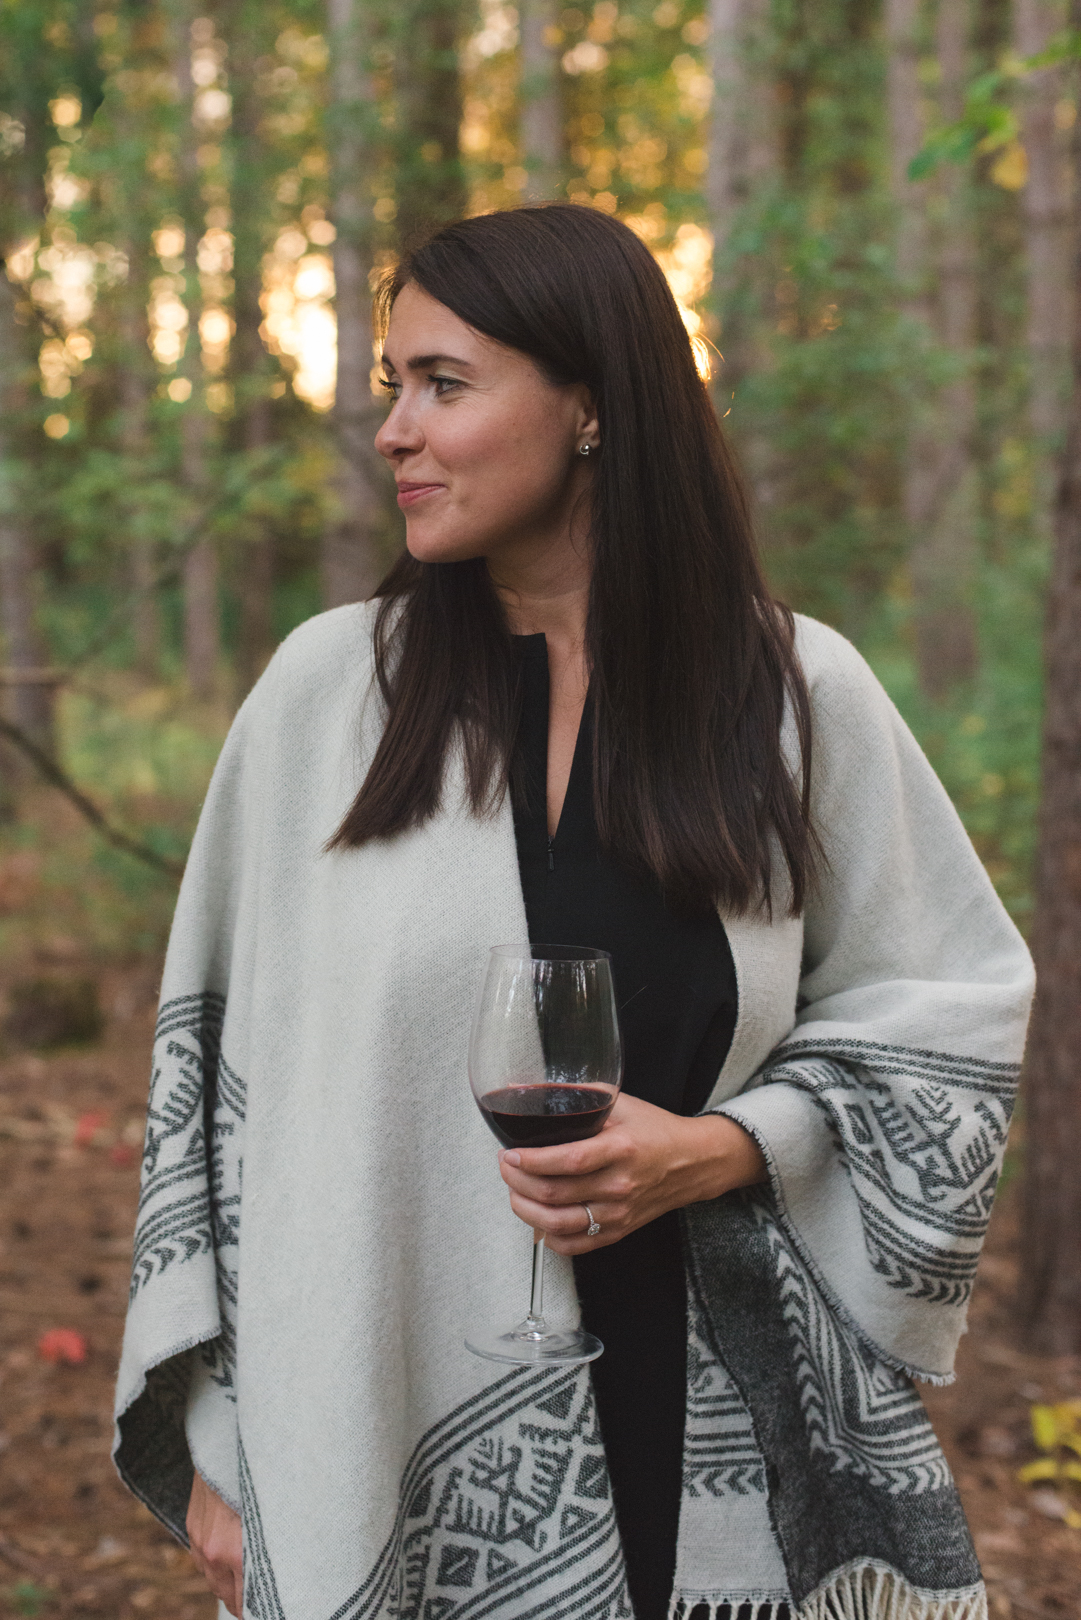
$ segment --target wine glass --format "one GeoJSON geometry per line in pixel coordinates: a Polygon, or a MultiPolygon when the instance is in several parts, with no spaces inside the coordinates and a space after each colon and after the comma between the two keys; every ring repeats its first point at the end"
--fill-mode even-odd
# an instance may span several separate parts
{"type": "MultiPolygon", "coordinates": [[[[516,944],[493,947],[472,1028],[469,1055],[470,1084],[484,1119],[502,1145],[509,1148],[550,1146],[587,1138],[600,1131],[618,1095],[622,1078],[622,1053],[610,955],[601,950],[553,945],[516,944]]],[[[582,1329],[550,1329],[543,1316],[544,1238],[535,1236],[530,1305],[526,1318],[510,1331],[480,1333],[465,1340],[468,1348],[480,1357],[513,1363],[570,1364],[592,1361],[604,1351],[600,1340],[582,1329]]]]}

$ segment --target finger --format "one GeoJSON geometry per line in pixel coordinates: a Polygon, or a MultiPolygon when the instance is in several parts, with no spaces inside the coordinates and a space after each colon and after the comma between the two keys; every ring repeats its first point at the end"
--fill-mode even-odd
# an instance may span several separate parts
{"type": "MultiPolygon", "coordinates": [[[[585,1209],[582,1204],[565,1208],[554,1208],[540,1204],[512,1193],[510,1201],[512,1210],[523,1222],[544,1233],[546,1238],[576,1238],[584,1236],[590,1223],[585,1209]]],[[[606,1217],[613,1230],[618,1224],[615,1213],[603,1205],[591,1206],[595,1220],[604,1227],[606,1217]]]]}
{"type": "Polygon", "coordinates": [[[561,1238],[557,1236],[546,1237],[546,1247],[551,1253],[572,1258],[615,1244],[626,1234],[621,1231],[603,1231],[591,1239],[587,1236],[561,1238]]]}
{"type": "Polygon", "coordinates": [[[221,1600],[234,1614],[239,1611],[233,1606],[237,1603],[238,1581],[238,1572],[233,1561],[220,1560],[210,1565],[208,1575],[208,1583],[215,1596],[221,1600]]]}
{"type": "Polygon", "coordinates": [[[235,1616],[239,1611],[233,1606],[236,1602],[236,1583],[233,1571],[229,1570],[213,1573],[208,1578],[208,1584],[213,1595],[223,1603],[235,1616]]]}
{"type": "Polygon", "coordinates": [[[546,1247],[553,1253],[570,1257],[584,1254],[617,1243],[634,1228],[634,1223],[620,1220],[611,1215],[609,1211],[590,1207],[600,1230],[591,1237],[587,1227],[569,1235],[561,1235],[557,1233],[545,1234],[546,1247]]]}
{"type": "Polygon", "coordinates": [[[634,1182],[626,1173],[615,1168],[589,1176],[573,1177],[539,1177],[508,1167],[501,1172],[507,1187],[519,1196],[550,1208],[626,1199],[633,1196],[634,1182]]]}
{"type": "Polygon", "coordinates": [[[594,1138],[550,1147],[503,1150],[500,1154],[500,1162],[531,1174],[547,1176],[567,1176],[592,1174],[625,1157],[632,1147],[627,1132],[618,1127],[600,1131],[594,1138]]]}

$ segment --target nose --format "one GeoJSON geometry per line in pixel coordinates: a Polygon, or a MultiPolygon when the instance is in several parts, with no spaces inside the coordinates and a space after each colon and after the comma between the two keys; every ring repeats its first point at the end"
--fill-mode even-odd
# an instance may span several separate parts
{"type": "Polygon", "coordinates": [[[418,421],[403,396],[395,401],[385,421],[376,434],[374,442],[377,452],[391,462],[409,453],[416,452],[423,448],[424,440],[418,421]]]}

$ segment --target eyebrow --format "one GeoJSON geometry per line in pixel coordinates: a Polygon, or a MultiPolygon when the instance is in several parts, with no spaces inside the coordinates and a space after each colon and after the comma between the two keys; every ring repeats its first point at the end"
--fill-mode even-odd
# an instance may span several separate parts
{"type": "MultiPolygon", "coordinates": [[[[461,369],[474,369],[472,363],[459,357],[441,353],[414,356],[408,360],[406,368],[411,371],[422,370],[441,363],[450,364],[461,369]]],[[[385,351],[382,356],[382,362],[383,366],[392,370],[397,369],[385,351]]]]}

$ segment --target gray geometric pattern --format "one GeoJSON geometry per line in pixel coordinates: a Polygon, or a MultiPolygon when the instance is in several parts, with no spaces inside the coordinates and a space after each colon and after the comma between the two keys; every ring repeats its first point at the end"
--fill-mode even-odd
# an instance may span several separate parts
{"type": "Polygon", "coordinates": [[[216,1382],[235,1400],[237,1274],[235,1260],[239,1241],[245,1084],[223,1058],[220,1047],[225,998],[212,993],[175,998],[161,1008],[156,1029],[131,1286],[132,1299],[155,1276],[200,1254],[214,1253],[223,1332],[199,1349],[216,1382]]]}
{"type": "Polygon", "coordinates": [[[963,1306],[969,1297],[1000,1170],[1016,1089],[1018,1066],[855,1040],[820,1043],[795,1040],[786,1044],[768,1070],[767,1082],[785,1080],[810,1093],[828,1114],[859,1201],[866,1245],[874,1268],[892,1288],[933,1303],[963,1306]]]}
{"type": "Polygon", "coordinates": [[[238,1442],[243,1538],[244,1615],[256,1615],[268,1620],[286,1620],[266,1545],[261,1516],[243,1443],[238,1442]]]}
{"type": "MultiPolygon", "coordinates": [[[[633,1620],[589,1375],[581,1369],[539,1371],[523,1368],[512,1371],[437,1423],[420,1439],[403,1477],[396,1522],[377,1562],[360,1586],[335,1612],[332,1620],[547,1620],[633,1620]]],[[[284,1614],[246,1459],[242,1459],[242,1497],[246,1559],[245,1612],[256,1620],[283,1620],[284,1614]]]]}
{"type": "Polygon", "coordinates": [[[828,1307],[809,1272],[775,1221],[768,1201],[755,1201],[755,1215],[770,1244],[785,1322],[795,1354],[800,1403],[811,1452],[823,1452],[833,1470],[851,1470],[891,1496],[912,1495],[943,1489],[953,1484],[950,1471],[916,1389],[908,1376],[880,1361],[860,1338],[828,1307]]]}
{"type": "Polygon", "coordinates": [[[689,1314],[686,1421],[683,1466],[683,1490],[688,1497],[720,1497],[766,1493],[765,1464],[755,1439],[752,1417],[729,1373],[710,1346],[699,1300],[693,1290],[689,1290],[689,1314]]]}

